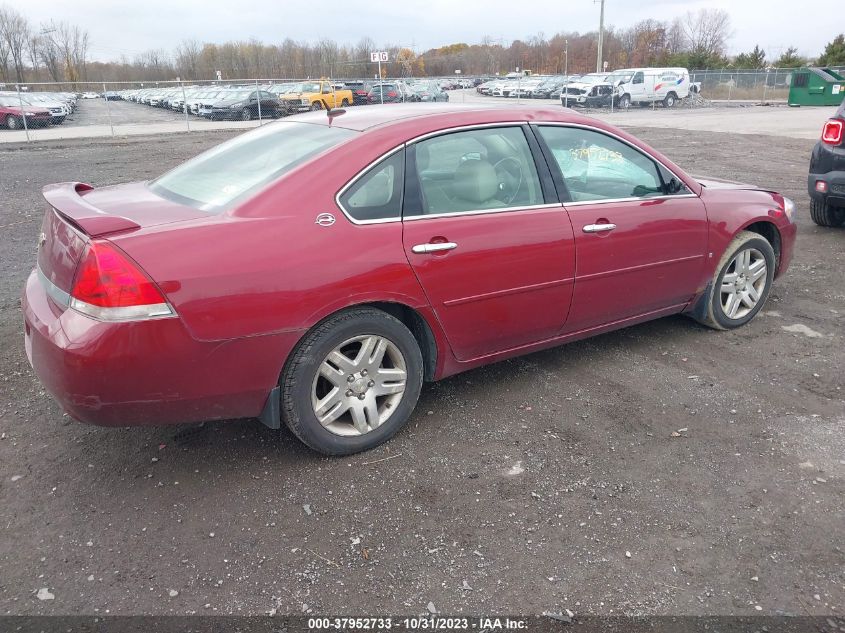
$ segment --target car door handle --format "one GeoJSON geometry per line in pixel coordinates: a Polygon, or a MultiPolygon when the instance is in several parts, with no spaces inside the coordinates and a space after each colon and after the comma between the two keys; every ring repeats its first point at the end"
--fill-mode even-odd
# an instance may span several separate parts
{"type": "Polygon", "coordinates": [[[600,232],[611,231],[618,227],[616,224],[608,223],[602,224],[590,224],[583,226],[583,232],[588,233],[596,233],[600,232]]]}
{"type": "Polygon", "coordinates": [[[441,243],[431,243],[419,244],[412,247],[412,252],[418,254],[425,254],[456,249],[458,245],[453,242],[443,242],[441,243]]]}

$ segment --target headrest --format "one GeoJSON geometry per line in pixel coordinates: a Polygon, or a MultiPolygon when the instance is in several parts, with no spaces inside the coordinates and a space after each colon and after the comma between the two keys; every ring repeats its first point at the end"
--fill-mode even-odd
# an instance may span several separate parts
{"type": "Polygon", "coordinates": [[[493,198],[498,190],[499,180],[493,165],[485,160],[467,160],[459,165],[454,177],[453,194],[457,197],[473,203],[483,203],[493,198]]]}

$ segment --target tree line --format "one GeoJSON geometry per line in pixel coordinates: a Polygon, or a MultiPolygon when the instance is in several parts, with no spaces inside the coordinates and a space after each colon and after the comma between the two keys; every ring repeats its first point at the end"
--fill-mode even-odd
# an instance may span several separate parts
{"type": "MultiPolygon", "coordinates": [[[[548,37],[543,34],[507,42],[486,37],[476,44],[456,43],[417,53],[399,44],[378,44],[368,36],[351,45],[324,39],[311,43],[287,39],[275,45],[256,40],[204,43],[187,38],[172,50],[152,49],[131,58],[125,55],[113,62],[89,61],[90,36],[85,28],[65,22],[32,24],[22,14],[9,6],[0,5],[0,83],[113,81],[120,82],[215,79],[219,70],[223,79],[301,78],[327,76],[342,78],[375,76],[376,65],[369,62],[371,51],[387,50],[391,61],[381,66],[384,76],[447,76],[459,71],[464,75],[491,75],[523,69],[539,73],[584,73],[596,70],[598,32],[560,32],[548,37]]],[[[603,40],[603,56],[608,69],[648,66],[683,66],[691,69],[734,68],[798,67],[814,61],[820,65],[845,65],[845,35],[836,36],[817,60],[804,59],[792,46],[773,60],[759,46],[730,58],[725,51],[733,32],[727,11],[715,9],[703,9],[669,21],[646,19],[624,29],[607,28],[603,40]]]]}

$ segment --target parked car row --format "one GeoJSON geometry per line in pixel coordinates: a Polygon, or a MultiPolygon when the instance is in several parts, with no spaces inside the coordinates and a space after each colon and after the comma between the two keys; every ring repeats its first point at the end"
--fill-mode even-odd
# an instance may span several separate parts
{"type": "Polygon", "coordinates": [[[61,125],[76,107],[77,96],[73,93],[33,92],[20,93],[14,92],[0,92],[0,127],[5,127],[12,130],[24,129],[24,127],[44,127],[50,125],[61,125]]]}
{"type": "Polygon", "coordinates": [[[672,107],[691,93],[700,93],[700,84],[691,82],[686,68],[633,68],[617,70],[611,73],[591,73],[583,75],[527,76],[515,73],[479,84],[476,89],[480,94],[499,97],[550,99],[559,99],[564,106],[604,107],[615,105],[624,109],[636,104],[643,106],[660,103],[667,107],[672,107]]]}
{"type": "Polygon", "coordinates": [[[276,118],[300,112],[379,103],[424,102],[442,102],[450,99],[439,81],[430,80],[386,81],[349,80],[343,82],[322,79],[308,81],[259,85],[231,85],[177,86],[136,89],[107,94],[127,101],[184,112],[212,120],[248,120],[260,118],[276,118]]]}

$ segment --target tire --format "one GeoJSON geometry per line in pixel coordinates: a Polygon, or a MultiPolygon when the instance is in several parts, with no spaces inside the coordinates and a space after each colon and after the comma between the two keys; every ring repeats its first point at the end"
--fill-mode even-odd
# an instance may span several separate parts
{"type": "Polygon", "coordinates": [[[318,111],[323,109],[323,106],[321,101],[315,101],[311,106],[310,110],[313,111],[318,111]]]}
{"type": "Polygon", "coordinates": [[[282,390],[282,420],[301,441],[315,451],[328,455],[347,455],[371,449],[388,440],[404,426],[415,406],[421,390],[423,378],[423,363],[420,348],[414,336],[402,322],[382,311],[372,308],[356,308],[337,313],[312,329],[299,343],[288,361],[280,379],[282,390]],[[349,354],[358,355],[363,344],[355,338],[385,340],[388,348],[378,366],[387,364],[394,368],[405,368],[404,390],[394,395],[378,395],[366,369],[356,370],[349,354]],[[325,413],[328,421],[323,425],[317,417],[317,403],[329,397],[336,390],[338,417],[331,416],[332,406],[325,413]],[[366,404],[358,405],[357,399],[371,404],[367,409],[362,434],[353,419],[352,411],[358,406],[362,412],[366,404]],[[339,350],[351,350],[339,352],[346,357],[347,365],[325,363],[331,353],[336,360],[339,350]],[[323,377],[320,367],[334,367],[337,384],[323,377]],[[368,425],[373,413],[387,416],[374,427],[368,425]]]}
{"type": "Polygon", "coordinates": [[[845,224],[845,208],[836,208],[824,201],[811,198],[810,203],[810,212],[813,222],[820,226],[827,227],[837,227],[845,224]]]}
{"type": "Polygon", "coordinates": [[[341,102],[341,107],[344,108],[349,107],[349,102],[348,100],[344,98],[341,102]]]}
{"type": "Polygon", "coordinates": [[[740,231],[726,249],[719,262],[716,274],[707,294],[701,299],[707,303],[696,311],[700,316],[695,317],[703,324],[716,330],[725,330],[734,329],[748,323],[763,307],[770,293],[776,266],[775,253],[770,243],[759,234],[747,231],[740,231]],[[760,279],[765,281],[757,286],[758,298],[751,308],[742,300],[737,300],[739,310],[734,317],[728,315],[723,304],[723,287],[731,286],[730,282],[725,283],[725,276],[731,274],[736,275],[735,260],[741,252],[751,252],[751,266],[761,257],[765,262],[766,271],[760,279]]]}
{"type": "Polygon", "coordinates": [[[241,120],[245,121],[249,121],[252,120],[253,116],[251,110],[248,108],[244,108],[241,113],[241,120]]]}
{"type": "Polygon", "coordinates": [[[18,117],[14,115],[9,115],[6,120],[6,126],[11,130],[18,130],[23,128],[22,120],[18,117]]]}
{"type": "Polygon", "coordinates": [[[673,107],[677,101],[677,95],[673,92],[669,92],[666,96],[663,101],[664,107],[669,108],[673,107]]]}
{"type": "Polygon", "coordinates": [[[629,94],[624,94],[619,100],[618,107],[622,109],[626,109],[630,107],[631,103],[631,98],[629,94]]]}

